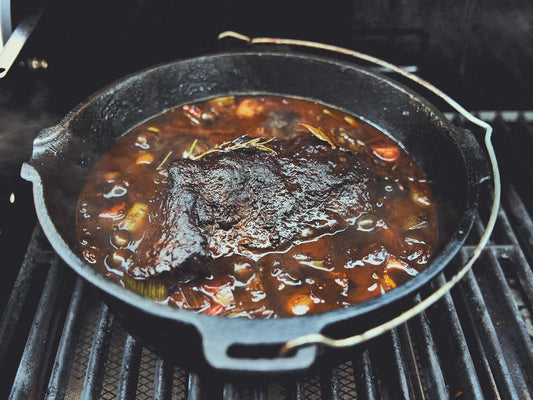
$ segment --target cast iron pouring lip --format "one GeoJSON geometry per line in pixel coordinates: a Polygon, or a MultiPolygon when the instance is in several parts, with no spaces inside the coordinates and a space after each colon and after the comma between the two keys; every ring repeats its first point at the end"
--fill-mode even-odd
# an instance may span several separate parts
{"type": "MultiPolygon", "coordinates": [[[[39,136],[45,136],[52,132],[67,133],[70,124],[83,110],[99,98],[117,91],[124,86],[159,70],[194,62],[207,63],[211,60],[219,58],[248,57],[264,58],[273,57],[302,59],[308,62],[328,63],[343,69],[350,69],[372,76],[399,91],[409,96],[433,112],[448,131],[463,133],[462,129],[456,127],[436,108],[413,90],[397,82],[358,65],[321,56],[294,53],[246,51],[248,52],[231,52],[208,55],[164,63],[133,73],[115,81],[90,96],[71,111],[57,125],[42,130],[34,142],[34,148],[31,160],[22,164],[21,177],[33,183],[34,200],[38,218],[43,230],[53,247],[66,263],[88,282],[109,295],[151,315],[193,325],[203,334],[202,326],[217,321],[222,321],[226,324],[256,326],[278,324],[282,326],[284,321],[301,321],[302,334],[317,333],[333,323],[363,316],[392,304],[416,293],[447,266],[466,239],[474,221],[478,194],[467,191],[465,209],[459,221],[458,228],[426,268],[410,280],[398,287],[376,297],[347,307],[310,315],[287,317],[282,317],[275,319],[245,319],[206,315],[172,307],[141,296],[105,278],[80,259],[62,238],[48,214],[39,168],[44,167],[35,151],[36,147],[46,145],[48,140],[40,140],[39,136]]],[[[203,98],[215,97],[220,94],[213,94],[203,98]]],[[[286,93],[277,95],[294,96],[286,93]]],[[[225,93],[230,95],[239,93],[225,93]]],[[[56,133],[51,141],[55,140],[56,133]]]]}

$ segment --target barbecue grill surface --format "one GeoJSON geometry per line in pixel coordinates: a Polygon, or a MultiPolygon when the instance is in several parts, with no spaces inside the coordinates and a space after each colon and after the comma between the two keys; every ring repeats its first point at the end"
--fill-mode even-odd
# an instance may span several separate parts
{"type": "MultiPolygon", "coordinates": [[[[93,398],[196,398],[200,395],[207,399],[222,396],[226,399],[250,398],[309,399],[322,398],[345,399],[368,398],[422,398],[443,399],[456,396],[471,399],[486,397],[520,398],[533,392],[527,370],[533,367],[531,336],[533,332],[530,316],[533,300],[533,278],[528,262],[533,256],[533,222],[524,202],[528,195],[517,192],[511,180],[507,181],[497,228],[492,241],[477,264],[460,285],[428,312],[375,341],[369,349],[361,353],[353,351],[348,363],[307,376],[275,381],[225,381],[216,376],[199,376],[157,357],[124,331],[104,304],[95,297],[91,288],[73,274],[50,248],[39,226],[34,229],[0,324],[0,359],[2,363],[2,397],[25,398],[33,391],[48,399],[60,395],[93,398]]],[[[506,122],[499,113],[493,119],[497,144],[507,143],[520,148],[520,140],[532,140],[533,122],[529,114],[520,113],[506,122]]],[[[473,233],[455,261],[459,263],[465,259],[482,230],[489,196],[487,192],[473,233]]],[[[511,155],[509,145],[499,147],[505,176],[509,176],[509,168],[525,168],[511,155]]],[[[444,277],[438,276],[432,287],[442,284],[444,277]]]]}

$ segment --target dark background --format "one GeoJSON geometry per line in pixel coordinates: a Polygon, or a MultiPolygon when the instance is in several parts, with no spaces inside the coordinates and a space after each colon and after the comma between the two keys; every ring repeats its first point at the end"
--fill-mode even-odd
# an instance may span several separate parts
{"type": "Polygon", "coordinates": [[[529,0],[475,0],[459,1],[437,0],[283,1],[257,1],[227,0],[223,1],[169,0],[64,1],[52,1],[22,56],[45,58],[50,66],[42,78],[46,81],[54,100],[52,105],[60,112],[66,111],[93,91],[119,77],[157,63],[221,50],[216,38],[221,31],[234,30],[250,36],[276,36],[320,41],[366,52],[397,64],[419,66],[418,73],[470,109],[533,109],[533,2],[529,0]]]}

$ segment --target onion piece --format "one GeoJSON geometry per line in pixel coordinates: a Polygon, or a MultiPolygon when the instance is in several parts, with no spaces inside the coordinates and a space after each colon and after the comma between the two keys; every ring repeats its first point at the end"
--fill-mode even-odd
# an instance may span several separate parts
{"type": "Polygon", "coordinates": [[[162,301],[166,299],[168,295],[168,290],[166,285],[162,281],[154,280],[139,280],[135,279],[128,274],[124,274],[122,280],[124,287],[142,296],[147,297],[156,301],[162,301]]]}

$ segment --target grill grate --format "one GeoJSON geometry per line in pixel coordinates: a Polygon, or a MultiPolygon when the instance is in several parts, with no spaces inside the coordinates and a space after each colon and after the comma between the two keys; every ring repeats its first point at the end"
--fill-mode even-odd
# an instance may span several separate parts
{"type": "MultiPolygon", "coordinates": [[[[496,146],[504,169],[503,204],[491,242],[474,268],[456,288],[428,311],[376,340],[367,351],[353,353],[350,361],[318,375],[249,384],[243,381],[225,382],[213,377],[202,377],[170,364],[152,353],[124,331],[105,305],[98,302],[89,287],[63,264],[47,243],[39,226],[35,228],[17,278],[0,322],[0,397],[18,399],[35,398],[64,399],[209,399],[221,397],[228,399],[436,399],[531,398],[533,391],[531,372],[533,368],[532,324],[533,300],[533,225],[529,201],[533,184],[533,170],[525,154],[526,144],[533,144],[533,120],[528,113],[513,113],[511,122],[503,113],[488,114],[494,125],[496,146]]],[[[464,261],[481,233],[488,205],[483,203],[471,237],[454,262],[464,261]]],[[[445,278],[442,274],[433,283],[433,287],[443,285],[445,278]]]]}

